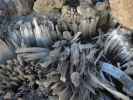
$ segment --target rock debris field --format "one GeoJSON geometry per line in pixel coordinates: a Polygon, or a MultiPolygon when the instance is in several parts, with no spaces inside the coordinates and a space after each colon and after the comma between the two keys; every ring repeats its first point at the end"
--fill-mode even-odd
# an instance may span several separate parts
{"type": "Polygon", "coordinates": [[[125,0],[0,0],[0,100],[133,100],[133,35],[132,26],[133,28],[132,18],[130,22],[131,14],[126,12],[131,12],[133,2],[130,0],[123,1],[125,0]]]}

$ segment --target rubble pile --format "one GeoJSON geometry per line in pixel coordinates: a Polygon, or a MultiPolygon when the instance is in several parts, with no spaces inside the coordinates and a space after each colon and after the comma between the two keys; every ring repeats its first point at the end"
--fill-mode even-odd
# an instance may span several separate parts
{"type": "Polygon", "coordinates": [[[106,0],[105,1],[101,0],[45,0],[26,0],[25,2],[20,0],[11,0],[12,4],[9,4],[8,0],[0,0],[4,4],[9,6],[1,6],[0,9],[0,67],[0,100],[69,100],[133,100],[133,67],[132,38],[132,31],[128,30],[117,21],[112,15],[109,2],[106,0]],[[13,5],[17,8],[15,8],[16,13],[12,14],[7,13],[12,9],[8,9],[13,5]],[[23,4],[27,2],[32,5],[23,4]],[[16,6],[17,2],[21,5],[16,6]]]}

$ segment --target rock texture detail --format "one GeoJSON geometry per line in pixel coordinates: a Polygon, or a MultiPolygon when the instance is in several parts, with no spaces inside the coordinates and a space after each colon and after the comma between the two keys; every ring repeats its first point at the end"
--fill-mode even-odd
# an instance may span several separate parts
{"type": "Polygon", "coordinates": [[[128,28],[133,29],[133,12],[132,14],[133,10],[133,1],[131,0],[109,0],[110,2],[110,4],[113,16],[124,26],[128,28]]]}

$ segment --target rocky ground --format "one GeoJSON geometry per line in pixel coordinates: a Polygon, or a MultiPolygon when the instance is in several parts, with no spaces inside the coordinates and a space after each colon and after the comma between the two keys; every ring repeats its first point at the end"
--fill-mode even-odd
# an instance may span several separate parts
{"type": "Polygon", "coordinates": [[[0,100],[132,100],[133,98],[133,67],[132,69],[133,64],[132,59],[133,55],[132,50],[132,31],[125,28],[124,24],[119,23],[112,14],[110,4],[107,0],[61,0],[0,0],[0,69],[0,100]]]}

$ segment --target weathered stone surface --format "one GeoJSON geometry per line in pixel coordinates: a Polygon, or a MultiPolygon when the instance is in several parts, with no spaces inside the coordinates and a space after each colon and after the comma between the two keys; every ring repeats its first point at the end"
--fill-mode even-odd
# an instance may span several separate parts
{"type": "Polygon", "coordinates": [[[30,14],[33,10],[34,0],[0,0],[0,15],[4,15],[15,16],[20,16],[30,14]]]}
{"type": "Polygon", "coordinates": [[[33,9],[34,1],[36,0],[16,0],[15,3],[15,4],[17,11],[17,15],[21,15],[19,16],[23,15],[26,15],[31,13],[33,9]]]}
{"type": "Polygon", "coordinates": [[[55,8],[59,9],[62,8],[63,4],[64,4],[64,0],[38,0],[35,2],[34,9],[38,12],[42,12],[40,13],[48,12],[54,9],[55,8]]]}
{"type": "Polygon", "coordinates": [[[124,26],[128,28],[133,29],[133,12],[132,14],[133,10],[133,0],[110,0],[110,4],[113,16],[124,26]]]}
{"type": "Polygon", "coordinates": [[[7,14],[7,4],[3,1],[5,0],[0,0],[0,16],[8,15],[7,14]]]}

